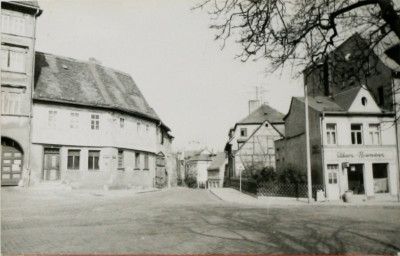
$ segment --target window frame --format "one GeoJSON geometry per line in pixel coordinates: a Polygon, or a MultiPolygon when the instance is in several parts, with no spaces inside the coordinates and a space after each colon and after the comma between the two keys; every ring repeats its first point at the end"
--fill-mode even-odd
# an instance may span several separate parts
{"type": "Polygon", "coordinates": [[[125,118],[121,117],[119,119],[119,125],[122,130],[125,126],[125,118]]]}
{"type": "Polygon", "coordinates": [[[327,164],[327,172],[328,184],[331,185],[338,185],[339,169],[339,165],[337,164],[327,164]],[[335,168],[330,168],[330,167],[334,167],[335,168]]]}
{"type": "Polygon", "coordinates": [[[326,123],[325,128],[326,126],[326,144],[329,145],[337,145],[337,124],[335,123],[326,123]],[[333,126],[334,129],[332,130],[327,127],[329,126],[333,126]],[[334,143],[331,142],[334,141],[334,143]]]}
{"type": "Polygon", "coordinates": [[[100,130],[100,115],[98,114],[91,114],[91,130],[100,130]]]}
{"type": "Polygon", "coordinates": [[[382,142],[381,137],[381,125],[378,123],[372,123],[368,125],[368,133],[370,136],[371,141],[370,142],[371,145],[381,145],[382,142]],[[377,138],[378,142],[376,143],[374,143],[374,138],[373,134],[377,134],[377,138]],[[377,130],[373,130],[372,131],[371,126],[373,126],[377,127],[377,130]]]}
{"type": "Polygon", "coordinates": [[[28,49],[24,47],[10,46],[6,45],[2,45],[1,48],[1,58],[2,60],[1,69],[5,71],[12,72],[21,73],[26,74],[27,72],[27,66],[26,68],[27,60],[27,53],[28,49]],[[20,58],[20,62],[18,62],[17,58],[20,58]]]}
{"type": "Polygon", "coordinates": [[[149,154],[147,153],[145,154],[144,155],[144,170],[149,170],[149,154]]]}
{"type": "Polygon", "coordinates": [[[47,119],[48,123],[48,128],[57,128],[57,119],[58,111],[56,110],[48,110],[48,121],[47,119]]]}
{"type": "Polygon", "coordinates": [[[80,116],[78,112],[70,112],[70,128],[73,129],[79,129],[79,116],[80,116]]]}
{"type": "Polygon", "coordinates": [[[134,169],[136,170],[140,170],[140,152],[135,152],[135,165],[134,169]]]}
{"type": "Polygon", "coordinates": [[[67,170],[80,170],[80,158],[81,150],[77,149],[68,149],[67,156],[67,170]],[[70,156],[72,160],[72,161],[71,165],[70,163],[70,156]],[[77,161],[77,165],[76,167],[76,163],[77,161]]]}
{"type": "Polygon", "coordinates": [[[2,13],[1,16],[1,29],[2,33],[14,35],[23,36],[28,36],[27,23],[26,19],[22,16],[23,17],[14,16],[16,15],[11,15],[11,13],[2,13]],[[18,27],[17,25],[18,21],[22,23],[18,27]],[[12,28],[16,28],[15,27],[19,28],[17,30],[13,30],[12,28]],[[6,18],[8,18],[8,22],[7,23],[6,18]]]}
{"type": "Polygon", "coordinates": [[[359,123],[352,123],[350,128],[351,134],[351,144],[354,145],[363,145],[364,138],[363,137],[363,125],[359,123]],[[352,126],[355,126],[353,125],[358,125],[360,126],[360,130],[354,130],[352,126]],[[362,141],[358,141],[358,137],[357,134],[360,134],[360,140],[362,141]],[[353,144],[353,133],[354,135],[354,139],[355,139],[353,144]]]}
{"type": "Polygon", "coordinates": [[[88,171],[100,171],[100,150],[89,150],[88,153],[88,171]],[[97,159],[97,167],[96,164],[96,157],[97,159]],[[92,165],[92,168],[90,168],[90,164],[91,166],[92,165]],[[92,160],[92,164],[91,164],[91,160],[92,160]]]}
{"type": "Polygon", "coordinates": [[[247,137],[247,128],[240,128],[240,137],[247,137]]]}
{"type": "Polygon", "coordinates": [[[118,149],[118,155],[117,160],[118,166],[118,170],[123,170],[125,169],[124,162],[124,152],[121,148],[119,151],[118,149]]]}
{"type": "Polygon", "coordinates": [[[1,108],[1,114],[8,115],[21,115],[21,114],[22,92],[14,91],[2,90],[1,93],[1,101],[2,99],[1,108]],[[9,103],[13,103],[13,108],[9,107],[12,105],[9,103]],[[11,97],[11,95],[17,97],[11,97]],[[13,111],[9,110],[13,109],[13,111]]]}

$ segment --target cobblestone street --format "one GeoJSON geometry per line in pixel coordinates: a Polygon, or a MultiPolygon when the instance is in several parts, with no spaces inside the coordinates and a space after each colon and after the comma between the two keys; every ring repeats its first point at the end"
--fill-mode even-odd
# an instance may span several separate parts
{"type": "Polygon", "coordinates": [[[102,191],[30,190],[15,188],[2,188],[2,253],[7,254],[148,254],[312,254],[393,254],[400,251],[400,208],[376,206],[357,207],[329,206],[264,206],[257,207],[224,202],[218,199],[206,190],[185,189],[181,188],[149,193],[133,194],[129,191],[102,191]]]}

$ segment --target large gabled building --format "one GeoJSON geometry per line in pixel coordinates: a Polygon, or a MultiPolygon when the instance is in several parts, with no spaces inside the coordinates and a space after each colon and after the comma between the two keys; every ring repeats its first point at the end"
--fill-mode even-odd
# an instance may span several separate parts
{"type": "MultiPolygon", "coordinates": [[[[339,200],[349,190],[363,198],[374,198],[378,199],[389,198],[398,194],[398,167],[396,141],[396,129],[394,125],[394,112],[383,110],[378,106],[370,92],[366,88],[355,87],[330,97],[321,96],[310,97],[308,106],[309,110],[310,146],[312,181],[313,185],[323,185],[327,200],[339,200]]],[[[306,161],[306,150],[304,98],[296,97],[292,99],[289,111],[285,118],[285,138],[276,141],[277,164],[280,169],[289,164],[297,166],[305,172],[307,168],[306,161]]]]}
{"type": "Polygon", "coordinates": [[[46,182],[58,182],[74,187],[112,188],[165,186],[172,183],[171,178],[176,177],[171,169],[174,158],[171,154],[171,143],[173,139],[169,129],[150,106],[130,75],[104,66],[95,59],[85,61],[34,51],[34,17],[42,12],[36,3],[24,2],[23,6],[18,2],[2,2],[2,24],[6,29],[2,28],[2,63],[7,64],[2,66],[2,159],[1,168],[3,185],[31,185],[46,182]],[[23,32],[28,33],[21,38],[15,38],[23,32]]]}

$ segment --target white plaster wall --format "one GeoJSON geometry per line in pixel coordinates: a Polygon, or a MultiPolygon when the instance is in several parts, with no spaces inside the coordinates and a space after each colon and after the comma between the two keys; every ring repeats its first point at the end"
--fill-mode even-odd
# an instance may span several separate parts
{"type": "Polygon", "coordinates": [[[156,124],[145,120],[127,115],[106,111],[92,110],[81,108],[41,104],[35,103],[33,110],[33,132],[32,137],[33,143],[79,146],[112,147],[152,152],[156,153],[156,124]],[[48,116],[49,110],[57,110],[56,127],[53,128],[48,126],[48,116]],[[79,113],[79,128],[70,128],[70,112],[75,112],[79,113]],[[99,114],[100,122],[99,130],[91,130],[91,114],[99,114]],[[119,122],[121,116],[126,120],[122,129],[119,122]],[[140,127],[138,131],[137,124],[140,121],[140,127]],[[148,130],[145,129],[148,124],[148,130]]]}

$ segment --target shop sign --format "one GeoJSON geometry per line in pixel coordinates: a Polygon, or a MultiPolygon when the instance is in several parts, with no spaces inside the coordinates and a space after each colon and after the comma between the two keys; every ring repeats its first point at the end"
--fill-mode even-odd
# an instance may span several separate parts
{"type": "Polygon", "coordinates": [[[337,152],[337,158],[341,159],[342,158],[353,158],[368,159],[385,158],[385,154],[382,152],[372,152],[374,153],[368,152],[360,151],[356,153],[352,153],[346,152],[340,151],[342,152],[337,152]]]}

